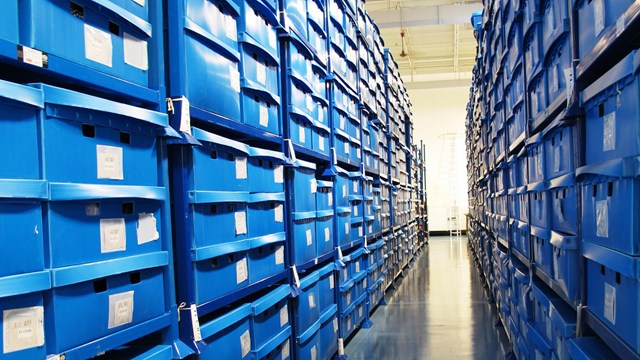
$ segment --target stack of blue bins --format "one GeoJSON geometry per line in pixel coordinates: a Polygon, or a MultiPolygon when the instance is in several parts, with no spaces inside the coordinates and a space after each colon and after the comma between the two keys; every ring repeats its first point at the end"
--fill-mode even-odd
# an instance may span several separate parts
{"type": "MultiPolygon", "coordinates": [[[[290,242],[293,248],[293,256],[292,263],[299,266],[314,260],[318,257],[318,249],[324,246],[325,233],[324,228],[320,234],[316,234],[316,200],[319,196],[325,205],[328,201],[322,193],[318,196],[318,183],[315,176],[316,170],[316,164],[298,159],[292,171],[292,191],[290,195],[291,206],[292,230],[290,242]],[[317,245],[318,239],[317,235],[321,235],[320,239],[323,239],[323,246],[317,245]]],[[[326,190],[326,184],[322,183],[326,190]]]]}
{"type": "Polygon", "coordinates": [[[349,179],[349,194],[348,198],[349,206],[351,206],[351,221],[350,240],[352,244],[358,244],[364,240],[365,230],[365,216],[364,185],[364,177],[362,173],[358,171],[348,173],[349,179]]]}
{"type": "Polygon", "coordinates": [[[339,303],[338,303],[340,323],[340,337],[345,340],[352,334],[365,318],[368,283],[368,278],[367,274],[368,264],[366,258],[366,251],[364,247],[360,247],[335,262],[339,273],[339,303]]]}
{"type": "Polygon", "coordinates": [[[636,222],[638,204],[636,195],[640,184],[636,163],[640,151],[633,135],[638,128],[639,109],[637,102],[639,90],[638,73],[639,53],[634,51],[582,92],[581,96],[585,109],[585,165],[576,170],[579,185],[582,190],[581,216],[583,255],[587,260],[587,300],[592,313],[636,352],[640,349],[637,306],[631,304],[637,303],[638,274],[634,270],[640,256],[639,236],[636,222]]]}
{"type": "Polygon", "coordinates": [[[385,247],[387,239],[386,237],[382,237],[375,242],[366,246],[369,252],[368,257],[368,266],[367,270],[368,282],[367,280],[368,286],[367,291],[368,295],[369,311],[371,311],[383,300],[385,292],[384,281],[385,283],[385,247]]]}
{"type": "Polygon", "coordinates": [[[347,245],[351,243],[351,225],[352,211],[349,199],[350,189],[350,182],[349,173],[345,170],[337,166],[336,170],[337,174],[335,178],[334,192],[336,208],[336,219],[335,223],[336,235],[336,246],[342,246],[347,245]]]}

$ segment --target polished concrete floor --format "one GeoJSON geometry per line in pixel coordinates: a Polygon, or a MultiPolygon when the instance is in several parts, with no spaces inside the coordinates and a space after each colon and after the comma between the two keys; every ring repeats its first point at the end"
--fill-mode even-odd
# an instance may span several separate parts
{"type": "Polygon", "coordinates": [[[397,290],[391,290],[386,294],[387,305],[378,307],[371,320],[375,323],[371,329],[360,329],[344,349],[349,360],[393,359],[397,360],[412,359],[504,359],[508,344],[504,330],[495,327],[496,319],[495,307],[490,305],[473,260],[466,238],[433,237],[425,252],[418,256],[411,269],[405,272],[405,278],[398,283],[397,290]]]}

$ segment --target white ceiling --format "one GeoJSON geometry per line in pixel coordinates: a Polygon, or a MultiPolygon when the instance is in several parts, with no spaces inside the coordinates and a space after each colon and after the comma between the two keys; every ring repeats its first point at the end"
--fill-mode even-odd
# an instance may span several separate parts
{"type": "Polygon", "coordinates": [[[386,47],[391,49],[407,88],[432,88],[456,86],[468,86],[473,66],[475,62],[476,42],[470,22],[471,12],[483,10],[481,1],[443,0],[367,0],[365,4],[366,10],[380,29],[386,47]],[[405,33],[404,45],[407,56],[401,57],[402,49],[401,30],[405,33]]]}

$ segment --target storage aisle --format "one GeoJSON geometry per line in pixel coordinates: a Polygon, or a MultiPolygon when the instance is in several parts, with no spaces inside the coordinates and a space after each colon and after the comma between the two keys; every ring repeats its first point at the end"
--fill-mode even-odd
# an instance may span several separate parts
{"type": "Polygon", "coordinates": [[[503,329],[494,327],[497,318],[494,307],[489,304],[465,237],[458,240],[452,240],[448,237],[432,237],[426,251],[421,254],[402,282],[398,284],[398,289],[387,294],[386,298],[388,305],[379,307],[371,318],[375,325],[370,329],[361,329],[350,342],[345,350],[349,360],[374,359],[504,359],[504,349],[508,348],[508,341],[503,329]]]}

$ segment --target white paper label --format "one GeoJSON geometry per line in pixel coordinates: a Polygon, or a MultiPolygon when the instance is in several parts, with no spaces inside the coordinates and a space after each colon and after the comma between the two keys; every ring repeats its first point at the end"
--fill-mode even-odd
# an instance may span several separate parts
{"type": "Polygon", "coordinates": [[[359,237],[363,237],[363,228],[364,227],[360,226],[359,225],[358,230],[359,237]]]}
{"type": "Polygon", "coordinates": [[[287,360],[290,356],[290,344],[289,340],[287,340],[282,349],[282,360],[287,360]]]}
{"type": "Polygon", "coordinates": [[[284,264],[284,246],[279,246],[275,253],[275,261],[276,265],[284,264]]]}
{"type": "Polygon", "coordinates": [[[314,309],[316,306],[315,297],[313,293],[309,294],[308,295],[308,299],[309,309],[314,309]]]}
{"type": "Polygon", "coordinates": [[[335,283],[334,277],[332,274],[329,278],[329,285],[330,289],[334,289],[335,283]]]}
{"type": "Polygon", "coordinates": [[[226,36],[233,41],[237,41],[237,34],[236,19],[231,16],[225,16],[225,26],[226,36]]]}
{"type": "Polygon", "coordinates": [[[247,171],[247,159],[248,158],[239,156],[235,158],[236,179],[247,179],[248,176],[247,171]]]}
{"type": "Polygon", "coordinates": [[[317,360],[317,345],[314,345],[310,350],[310,359],[313,360],[317,360]]]}
{"type": "Polygon", "coordinates": [[[249,330],[247,330],[241,335],[240,339],[241,345],[242,358],[246,357],[249,353],[251,348],[251,338],[249,330]]]}
{"type": "Polygon", "coordinates": [[[109,67],[112,67],[112,51],[113,53],[111,34],[94,27],[85,23],[84,25],[85,47],[85,57],[90,60],[100,63],[109,67]]]}
{"type": "Polygon", "coordinates": [[[558,74],[557,73],[558,70],[556,66],[554,66],[554,67],[550,69],[550,78],[551,88],[553,92],[555,92],[559,90],[558,74]]]}
{"type": "Polygon", "coordinates": [[[4,310],[3,313],[3,353],[9,353],[21,350],[42,346],[44,345],[43,310],[43,306],[36,306],[34,307],[4,310]]]}
{"type": "Polygon", "coordinates": [[[268,127],[269,125],[269,113],[268,108],[264,105],[260,104],[259,107],[259,125],[264,127],[268,127]]]}
{"type": "Polygon", "coordinates": [[[330,234],[330,229],[329,227],[325,227],[324,232],[324,233],[325,242],[327,242],[331,241],[330,234]]]}
{"type": "Polygon", "coordinates": [[[238,211],[234,213],[235,225],[235,231],[236,235],[240,235],[247,234],[247,232],[246,213],[243,211],[238,211]]]}
{"type": "Polygon", "coordinates": [[[346,184],[342,186],[342,197],[345,198],[347,197],[347,186],[346,184]]]}
{"type": "Polygon", "coordinates": [[[199,322],[197,311],[197,305],[193,303],[190,307],[190,311],[192,327],[193,335],[195,341],[202,341],[202,339],[199,322]]]}
{"type": "Polygon", "coordinates": [[[139,39],[125,32],[124,32],[123,36],[124,48],[124,59],[125,63],[145,71],[148,70],[148,50],[147,41],[139,39]]]}
{"type": "Polygon", "coordinates": [[[371,224],[368,226],[368,230],[369,234],[373,233],[373,228],[371,224]]]}
{"type": "Polygon", "coordinates": [[[22,46],[22,54],[23,62],[29,64],[39,67],[43,67],[43,59],[42,52],[25,46],[22,46]]]}
{"type": "Polygon", "coordinates": [[[340,119],[340,129],[344,131],[346,126],[346,122],[344,117],[341,116],[340,119]]]}
{"type": "Polygon", "coordinates": [[[241,89],[240,84],[240,74],[237,68],[237,65],[233,64],[235,65],[229,65],[230,86],[236,93],[240,93],[241,89]]]}
{"type": "Polygon", "coordinates": [[[348,141],[344,143],[344,152],[345,154],[349,154],[350,152],[350,145],[348,141]]]}
{"type": "Polygon", "coordinates": [[[283,165],[276,165],[274,169],[274,183],[282,183],[284,182],[283,165]]]}
{"type": "Polygon", "coordinates": [[[604,317],[615,326],[616,322],[616,288],[605,282],[604,295],[605,295],[604,304],[604,317]]]}
{"type": "Polygon", "coordinates": [[[126,250],[126,237],[125,218],[115,218],[111,219],[100,219],[100,231],[101,253],[107,253],[126,250]]]}
{"type": "Polygon", "coordinates": [[[266,85],[266,66],[263,64],[259,62],[256,63],[257,81],[263,85],[266,85]]]}
{"type": "Polygon", "coordinates": [[[345,233],[347,236],[350,232],[350,225],[349,223],[345,223],[345,233]]]}
{"type": "Polygon", "coordinates": [[[333,204],[333,195],[334,194],[330,193],[328,195],[328,206],[332,206],[333,204]]]}
{"type": "Polygon", "coordinates": [[[566,68],[564,69],[564,73],[567,91],[566,92],[566,103],[569,104],[572,96],[575,89],[574,78],[573,69],[571,66],[570,68],[566,68]]]}
{"type": "Polygon", "coordinates": [[[311,229],[307,229],[305,233],[306,237],[306,242],[307,246],[311,246],[313,244],[313,240],[312,233],[311,229]]]}
{"type": "Polygon", "coordinates": [[[353,190],[354,194],[357,194],[359,190],[359,182],[357,181],[353,181],[352,183],[353,187],[353,190]]]}
{"type": "Polygon", "coordinates": [[[299,142],[304,143],[306,142],[306,138],[305,129],[302,125],[303,124],[299,124],[299,142]]]}
{"type": "Polygon", "coordinates": [[[605,26],[605,18],[604,5],[603,0],[593,0],[594,21],[595,23],[595,33],[596,37],[600,35],[600,33],[604,30],[605,26]]]}
{"type": "Polygon", "coordinates": [[[596,233],[598,237],[608,238],[608,200],[600,200],[596,202],[596,233]]]}
{"type": "Polygon", "coordinates": [[[315,103],[311,95],[309,94],[307,94],[306,99],[306,105],[307,109],[310,113],[314,111],[315,107],[315,103]]]}
{"type": "Polygon", "coordinates": [[[286,304],[284,307],[280,309],[280,327],[284,327],[289,322],[288,319],[288,309],[286,304]]]}
{"type": "Polygon", "coordinates": [[[247,280],[248,279],[248,275],[247,258],[245,257],[236,263],[236,278],[237,284],[239,284],[247,280]]]}
{"type": "Polygon", "coordinates": [[[131,323],[133,318],[134,304],[134,290],[117,294],[109,295],[109,303],[108,326],[109,329],[131,323]]]}
{"type": "Polygon", "coordinates": [[[334,332],[337,332],[338,330],[338,322],[337,318],[334,318],[333,323],[334,332]]]}
{"type": "Polygon", "coordinates": [[[554,172],[559,172],[560,170],[560,166],[561,156],[560,158],[561,151],[561,147],[559,144],[558,146],[554,148],[554,172]]]}
{"type": "Polygon", "coordinates": [[[318,112],[318,120],[320,123],[324,123],[324,114],[325,108],[321,106],[320,107],[320,103],[318,106],[319,111],[318,112]]]}
{"type": "MultiPolygon", "coordinates": [[[[344,269],[343,270],[343,277],[345,280],[348,279],[349,275],[348,277],[348,269],[346,268],[344,269]]],[[[342,256],[339,256],[339,258],[342,258],[342,256]]]]}
{"type": "Polygon", "coordinates": [[[361,307],[359,307],[359,317],[362,318],[363,314],[363,308],[361,307]]]}
{"type": "Polygon", "coordinates": [[[283,206],[282,204],[278,204],[274,209],[275,217],[275,222],[283,222],[283,206]]]}
{"type": "Polygon", "coordinates": [[[311,179],[310,182],[310,192],[311,194],[315,194],[317,191],[317,181],[315,179],[311,179]]]}
{"type": "Polygon", "coordinates": [[[358,205],[354,205],[353,208],[353,215],[357,217],[358,215],[358,207],[359,207],[358,205]]]}
{"type": "Polygon", "coordinates": [[[350,330],[351,328],[351,317],[349,316],[347,320],[347,329],[350,330]]]}
{"type": "Polygon", "coordinates": [[[145,0],[132,0],[139,5],[144,7],[145,5],[145,0]]]}
{"type": "Polygon", "coordinates": [[[626,26],[625,20],[625,16],[620,16],[616,22],[616,37],[619,37],[622,33],[624,30],[626,26]]]}
{"type": "Polygon", "coordinates": [[[179,130],[184,133],[191,135],[190,114],[190,104],[187,98],[186,97],[182,97],[180,98],[181,102],[181,114],[180,125],[179,130]]]}
{"type": "Polygon", "coordinates": [[[346,295],[346,303],[347,305],[351,304],[351,294],[349,291],[346,295]]]}
{"type": "Polygon", "coordinates": [[[612,112],[604,116],[603,123],[603,151],[608,151],[615,150],[616,134],[616,113],[612,112]]]}
{"type": "Polygon", "coordinates": [[[123,168],[123,149],[120,147],[101,145],[96,145],[97,159],[97,179],[103,179],[122,180],[124,179],[123,168]]]}
{"type": "Polygon", "coordinates": [[[159,239],[159,234],[157,230],[157,222],[155,217],[153,213],[140,213],[137,226],[137,239],[138,245],[140,245],[148,242],[155,241],[159,239]]]}
{"type": "Polygon", "coordinates": [[[318,138],[318,143],[320,152],[321,151],[325,151],[325,138],[323,136],[319,135],[318,138]]]}
{"type": "Polygon", "coordinates": [[[268,42],[270,47],[275,48],[277,47],[277,35],[275,30],[271,28],[269,28],[268,33],[268,42]]]}
{"type": "Polygon", "coordinates": [[[360,265],[359,261],[356,261],[355,265],[355,269],[356,273],[359,273],[360,271],[360,265]]]}

